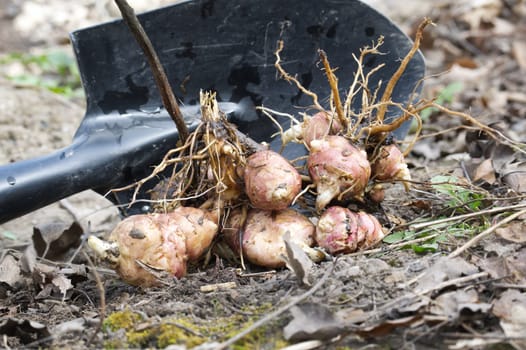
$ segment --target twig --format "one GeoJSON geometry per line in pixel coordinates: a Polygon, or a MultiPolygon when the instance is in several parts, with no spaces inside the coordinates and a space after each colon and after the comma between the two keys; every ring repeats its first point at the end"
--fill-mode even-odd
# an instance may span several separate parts
{"type": "Polygon", "coordinates": [[[526,203],[522,203],[520,204],[512,205],[510,206],[500,207],[483,210],[477,212],[465,214],[460,215],[452,217],[419,223],[413,224],[409,226],[409,229],[416,230],[445,223],[466,219],[474,217],[506,211],[517,209],[526,208],[526,203]]]}
{"type": "Polygon", "coordinates": [[[99,317],[100,319],[99,323],[97,327],[88,341],[87,346],[91,344],[100,330],[102,330],[102,325],[104,321],[105,317],[106,310],[105,291],[102,282],[93,262],[87,253],[84,252],[84,256],[88,262],[89,266],[91,267],[96,281],[100,299],[99,317]]]}
{"type": "Polygon", "coordinates": [[[148,61],[158,88],[164,106],[176,125],[179,135],[180,140],[184,143],[187,139],[189,135],[189,131],[181,112],[172,89],[165,72],[151,42],[134,12],[133,8],[128,4],[126,0],[115,0],[123,18],[145,55],[148,61]]]}
{"type": "Polygon", "coordinates": [[[163,323],[163,324],[168,325],[172,325],[183,330],[184,331],[194,336],[197,336],[203,338],[206,336],[196,331],[177,322],[173,321],[168,321],[163,323]]]}
{"type": "Polygon", "coordinates": [[[486,230],[474,237],[462,246],[456,249],[455,251],[448,255],[449,258],[453,258],[458,256],[464,251],[478,243],[479,241],[488,236],[492,233],[498,228],[508,223],[522,215],[526,214],[526,208],[520,211],[513,214],[502,220],[498,223],[492,226],[486,230]]]}
{"type": "Polygon", "coordinates": [[[5,334],[3,334],[3,344],[5,349],[10,350],[11,350],[11,347],[9,347],[7,339],[7,335],[5,334]]]}
{"type": "Polygon", "coordinates": [[[377,115],[377,121],[382,122],[384,118],[393,90],[406,68],[410,61],[418,50],[420,45],[421,40],[423,35],[423,31],[427,25],[432,23],[431,19],[425,18],[419,25],[416,33],[414,42],[412,47],[400,64],[400,65],[389,81],[386,87],[381,99],[380,104],[377,115]]]}
{"type": "Polygon", "coordinates": [[[447,287],[453,286],[454,285],[466,283],[479,278],[483,278],[489,276],[489,272],[478,272],[480,273],[476,273],[466,276],[457,278],[450,280],[445,281],[434,286],[423,290],[418,292],[418,295],[421,296],[427,294],[431,292],[438,291],[447,287]]]}
{"type": "Polygon", "coordinates": [[[291,345],[288,346],[281,349],[282,350],[308,350],[320,348],[320,347],[325,344],[321,341],[319,340],[309,340],[291,345]]]}
{"type": "Polygon", "coordinates": [[[335,260],[330,269],[326,271],[322,278],[310,289],[306,292],[290,301],[290,302],[265,316],[257,321],[249,327],[232,337],[226,341],[218,345],[214,350],[222,350],[234,344],[241,339],[253,331],[267,323],[300,302],[304,300],[313,294],[319,289],[321,288],[328,278],[332,273],[337,262],[337,260],[335,260]]]}
{"type": "Polygon", "coordinates": [[[225,282],[223,283],[218,283],[205,285],[200,287],[200,291],[204,293],[214,292],[220,290],[222,290],[233,289],[237,287],[237,284],[234,282],[225,282]]]}
{"type": "MultiPolygon", "coordinates": [[[[400,305],[407,305],[408,302],[412,300],[417,300],[424,297],[425,295],[451,286],[465,283],[480,278],[486,277],[490,274],[486,272],[481,272],[466,276],[448,280],[430,287],[422,290],[415,290],[394,299],[380,306],[376,310],[360,315],[359,315],[345,323],[346,326],[350,327],[357,323],[372,319],[373,318],[380,317],[382,312],[392,312],[393,307],[396,307],[400,305]]],[[[416,281],[405,283],[406,288],[407,287],[416,281]]],[[[429,271],[427,269],[418,277],[422,276],[429,271]]]]}
{"type": "MultiPolygon", "coordinates": [[[[391,248],[395,248],[402,247],[408,245],[417,243],[424,242],[433,238],[437,237],[441,233],[436,233],[431,235],[411,240],[401,242],[389,245],[387,248],[391,249],[391,248]]],[[[385,252],[386,248],[377,248],[375,249],[367,250],[349,254],[344,255],[347,257],[351,257],[371,254],[385,252]]]]}
{"type": "Polygon", "coordinates": [[[526,290],[526,284],[519,285],[510,283],[493,283],[492,286],[493,287],[508,289],[517,289],[526,290]]]}
{"type": "Polygon", "coordinates": [[[435,108],[444,113],[452,115],[456,117],[460,117],[479,128],[498,143],[502,143],[510,147],[519,153],[526,154],[526,150],[523,143],[516,141],[508,137],[501,132],[479,121],[475,118],[466,113],[455,111],[441,105],[434,103],[431,106],[435,108]]]}

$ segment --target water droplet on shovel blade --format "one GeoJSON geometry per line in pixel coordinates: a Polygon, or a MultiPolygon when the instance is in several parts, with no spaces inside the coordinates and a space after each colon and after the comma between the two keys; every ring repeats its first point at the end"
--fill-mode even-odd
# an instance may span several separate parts
{"type": "Polygon", "coordinates": [[[12,176],[8,176],[6,179],[7,183],[10,185],[15,185],[16,183],[16,178],[12,176]]]}

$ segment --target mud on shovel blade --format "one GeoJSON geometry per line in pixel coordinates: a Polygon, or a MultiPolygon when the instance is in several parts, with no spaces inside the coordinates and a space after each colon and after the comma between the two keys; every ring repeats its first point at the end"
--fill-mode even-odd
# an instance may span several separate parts
{"type": "MultiPolygon", "coordinates": [[[[320,101],[326,101],[330,90],[319,64],[318,48],[326,52],[333,67],[338,67],[339,84],[343,92],[351,83],[357,66],[352,56],[383,34],[385,42],[381,49],[384,55],[371,56],[365,63],[365,73],[384,62],[384,67],[372,77],[369,88],[374,90],[380,81],[387,82],[411,47],[410,39],[384,16],[357,0],[265,0],[217,0],[213,1],[189,1],[143,14],[139,18],[158,53],[174,90],[183,107],[183,113],[191,128],[197,124],[198,98],[200,89],[216,91],[222,108],[231,112],[231,119],[241,130],[258,141],[269,141],[274,148],[279,148],[279,141],[269,138],[278,129],[266,117],[259,114],[254,107],[261,105],[295,115],[313,102],[292,85],[278,78],[274,67],[276,43],[281,39],[286,47],[281,55],[284,68],[299,78],[303,85],[318,94],[320,101]]],[[[125,24],[119,20],[73,32],[71,37],[87,99],[87,112],[74,137],[72,145],[47,156],[6,165],[0,167],[0,222],[6,221],[86,189],[93,189],[102,194],[113,188],[129,184],[146,176],[176,142],[178,135],[174,124],[165,112],[149,67],[142,53],[125,24]]],[[[425,71],[423,56],[416,54],[395,89],[391,100],[405,104],[417,93],[425,71]]],[[[109,198],[118,204],[128,203],[131,194],[124,192],[109,198]]],[[[131,208],[122,205],[124,215],[141,212],[145,203],[139,203],[131,208]]],[[[292,157],[305,151],[300,145],[286,148],[286,155],[292,157]]],[[[402,112],[393,108],[388,111],[387,120],[392,120],[402,112]]],[[[407,124],[394,134],[402,139],[408,130],[407,124]]],[[[289,120],[281,119],[283,125],[290,125],[289,120]]],[[[358,100],[353,109],[359,110],[358,100]]]]}

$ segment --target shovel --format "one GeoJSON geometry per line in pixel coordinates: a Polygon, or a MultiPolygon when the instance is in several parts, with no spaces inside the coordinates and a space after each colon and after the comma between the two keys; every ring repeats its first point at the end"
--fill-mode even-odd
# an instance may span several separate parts
{"type": "MultiPolygon", "coordinates": [[[[383,63],[384,67],[372,76],[369,87],[374,90],[382,80],[384,87],[412,45],[410,39],[388,19],[358,0],[198,0],[182,2],[138,16],[157,52],[180,104],[182,112],[191,131],[199,122],[199,90],[216,90],[220,107],[241,130],[257,141],[268,141],[275,150],[280,148],[280,141],[270,138],[278,129],[268,118],[259,114],[255,107],[263,105],[275,110],[296,115],[313,103],[294,86],[278,78],[274,65],[277,40],[284,40],[281,65],[327,103],[330,89],[319,63],[318,48],[326,52],[332,66],[338,68],[339,85],[343,90],[350,85],[357,67],[352,55],[359,55],[360,49],[375,42],[382,34],[386,41],[380,49],[385,54],[370,56],[365,62],[365,72],[383,63]]],[[[122,19],[73,32],[71,38],[87,100],[87,110],[70,146],[41,157],[0,166],[0,223],[4,222],[86,189],[91,189],[106,195],[110,189],[130,184],[148,175],[169,149],[174,148],[178,135],[175,125],[164,109],[149,67],[138,45],[122,19]]],[[[412,60],[393,91],[392,101],[405,104],[418,94],[425,69],[423,57],[419,52],[412,60]]],[[[109,199],[120,206],[123,215],[150,211],[149,206],[140,201],[129,207],[131,191],[108,194],[109,199]]],[[[293,157],[305,151],[297,145],[284,150],[286,156],[293,157]]],[[[396,138],[403,139],[409,128],[407,123],[393,133],[396,138]]],[[[402,112],[392,107],[387,114],[386,121],[396,119],[402,112]]],[[[279,122],[286,127],[291,121],[283,117],[279,122]]],[[[138,198],[147,198],[146,185],[138,198]]]]}

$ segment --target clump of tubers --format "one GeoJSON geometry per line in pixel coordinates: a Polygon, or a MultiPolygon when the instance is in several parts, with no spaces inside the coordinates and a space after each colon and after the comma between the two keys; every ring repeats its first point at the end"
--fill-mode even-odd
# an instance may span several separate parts
{"type": "MultiPolygon", "coordinates": [[[[376,203],[384,199],[383,182],[403,181],[407,189],[411,178],[402,153],[395,144],[385,144],[391,132],[426,107],[413,105],[401,107],[391,101],[393,89],[418,47],[423,29],[430,21],[426,20],[418,29],[417,40],[379,96],[380,87],[370,89],[369,79],[381,66],[363,72],[364,60],[368,54],[378,54],[383,37],[374,46],[364,48],[355,59],[359,66],[345,99],[340,98],[337,79],[324,52],[320,50],[320,58],[331,89],[329,109],[322,107],[316,94],[303,87],[297,79],[285,72],[279,63],[283,42],[278,42],[275,67],[284,79],[295,84],[302,93],[311,97],[316,113],[311,116],[303,113],[303,120],[281,134],[283,145],[293,141],[302,143],[308,151],[305,167],[299,170],[278,153],[251,140],[236,129],[219,109],[214,93],[202,93],[200,97],[202,120],[198,127],[175,148],[169,152],[149,176],[123,189],[135,186],[133,201],[142,184],[157,177],[169,167],[173,168],[171,177],[155,188],[151,198],[159,203],[155,208],[158,213],[132,216],[122,221],[113,231],[106,242],[93,236],[89,238],[88,244],[114,267],[121,277],[130,284],[144,286],[159,285],[160,279],[153,271],[160,271],[177,278],[185,275],[188,263],[197,261],[210,247],[220,227],[222,235],[231,248],[253,264],[271,268],[284,267],[286,250],[284,236],[304,249],[313,260],[320,259],[311,247],[316,244],[331,254],[349,253],[374,246],[383,239],[385,232],[376,218],[362,210],[355,212],[343,206],[330,205],[337,201],[342,205],[351,200],[359,206],[363,204],[365,194],[376,203]],[[316,225],[290,206],[315,186],[316,190],[315,208],[301,208],[320,216],[316,225]],[[403,115],[388,124],[384,118],[389,107],[401,108],[403,115]],[[352,111],[356,97],[362,102],[360,111],[352,111]]],[[[300,204],[310,203],[303,197],[300,204]]]]}

